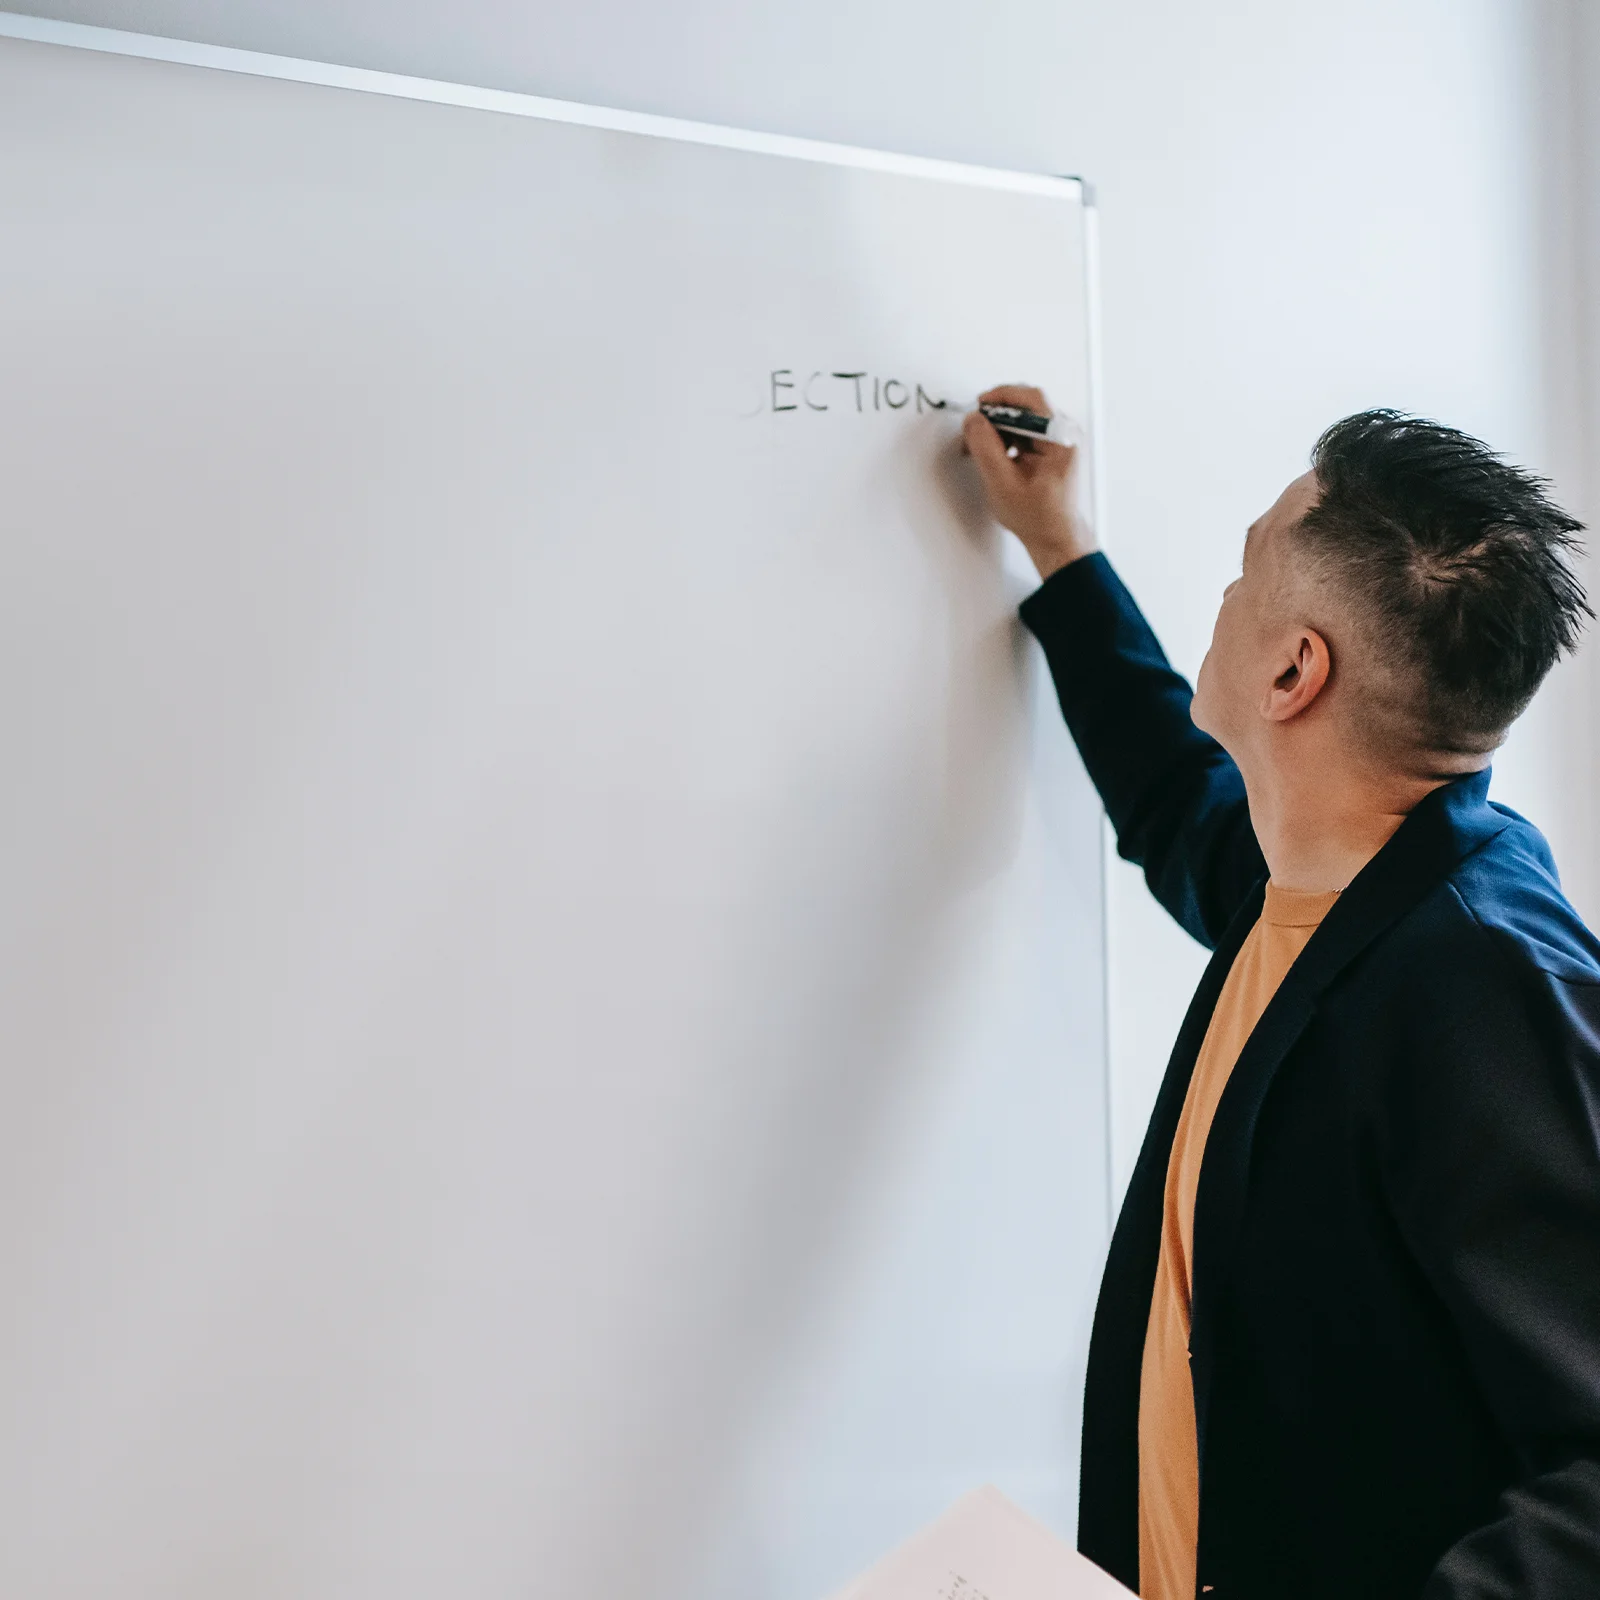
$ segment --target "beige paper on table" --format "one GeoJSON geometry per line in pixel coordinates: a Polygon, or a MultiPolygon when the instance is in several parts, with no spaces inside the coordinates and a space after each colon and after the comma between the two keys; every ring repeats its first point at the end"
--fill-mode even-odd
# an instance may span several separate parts
{"type": "Polygon", "coordinates": [[[1131,1592],[990,1486],[969,1494],[831,1600],[1110,1600],[1127,1599],[1131,1592]]]}

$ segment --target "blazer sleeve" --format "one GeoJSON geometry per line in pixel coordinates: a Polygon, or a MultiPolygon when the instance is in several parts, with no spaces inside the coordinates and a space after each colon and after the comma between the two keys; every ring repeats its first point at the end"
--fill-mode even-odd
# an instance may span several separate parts
{"type": "Polygon", "coordinates": [[[1065,720],[1114,827],[1120,856],[1142,867],[1153,895],[1205,947],[1212,949],[1267,868],[1250,823],[1242,778],[1223,748],[1193,725],[1189,711],[1192,689],[1171,667],[1144,616],[1103,555],[1096,553],[1061,568],[1022,604],[1021,618],[1043,647],[1065,720]]]}
{"type": "Polygon", "coordinates": [[[1516,1480],[1488,1520],[1449,1548],[1425,1587],[1423,1600],[1560,1600],[1600,1591],[1600,984],[1562,979],[1531,966],[1504,933],[1479,926],[1476,937],[1492,959],[1464,960],[1455,981],[1446,980],[1452,1020],[1422,1042],[1412,1069],[1415,1089],[1395,1121],[1407,1129],[1386,1163],[1391,1200],[1402,1235],[1441,1300],[1513,1464],[1516,1480]]]}

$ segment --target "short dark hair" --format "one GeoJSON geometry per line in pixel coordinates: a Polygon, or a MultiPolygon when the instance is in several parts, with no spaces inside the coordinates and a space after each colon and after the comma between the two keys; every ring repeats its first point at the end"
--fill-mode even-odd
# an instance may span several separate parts
{"type": "Polygon", "coordinates": [[[1378,737],[1434,752],[1484,753],[1497,746],[1558,658],[1575,647],[1585,619],[1594,616],[1571,564],[1584,525],[1550,500],[1546,481],[1507,463],[1476,438],[1429,420],[1381,408],[1346,417],[1320,436],[1311,458],[1320,498],[1299,524],[1299,536],[1342,591],[1377,652],[1388,706],[1374,706],[1378,737]]]}

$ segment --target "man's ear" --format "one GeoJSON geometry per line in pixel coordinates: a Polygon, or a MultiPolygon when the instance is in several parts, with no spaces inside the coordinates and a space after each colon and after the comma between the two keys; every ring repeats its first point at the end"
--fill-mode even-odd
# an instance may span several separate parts
{"type": "Polygon", "coordinates": [[[1291,637],[1288,656],[1280,659],[1277,672],[1262,703],[1262,714],[1271,721],[1288,721],[1301,714],[1312,705],[1327,683],[1331,668],[1330,654],[1325,640],[1317,630],[1303,629],[1291,637]]]}

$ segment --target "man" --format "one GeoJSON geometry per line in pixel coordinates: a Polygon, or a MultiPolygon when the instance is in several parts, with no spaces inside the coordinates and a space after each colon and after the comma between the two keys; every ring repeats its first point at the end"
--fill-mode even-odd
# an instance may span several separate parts
{"type": "MultiPolygon", "coordinates": [[[[1044,580],[1021,614],[1045,649],[1065,717],[1129,858],[1177,921],[1215,952],[1179,1036],[1117,1224],[1095,1319],[1085,1401],[1079,1545],[1087,1555],[1151,1600],[1333,1597],[1570,1600],[1600,1593],[1600,946],[1564,898],[1540,833],[1487,796],[1490,755],[1589,612],[1567,560],[1581,526],[1476,440],[1432,423],[1380,410],[1343,420],[1318,441],[1312,465],[1248,531],[1241,575],[1227,589],[1195,693],[1172,668],[1078,512],[1076,452],[1050,443],[1013,459],[982,415],[967,417],[965,436],[995,514],[1026,546],[1044,580]]],[[[1048,410],[1039,390],[1006,386],[982,398],[1048,410]]]]}

